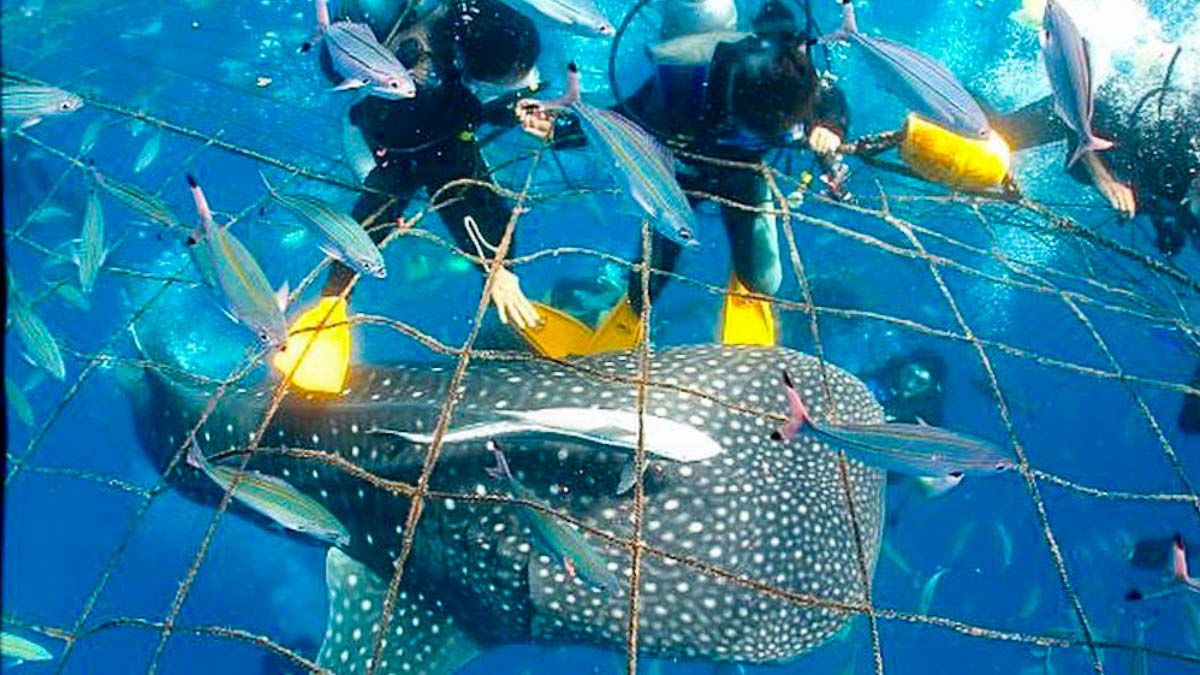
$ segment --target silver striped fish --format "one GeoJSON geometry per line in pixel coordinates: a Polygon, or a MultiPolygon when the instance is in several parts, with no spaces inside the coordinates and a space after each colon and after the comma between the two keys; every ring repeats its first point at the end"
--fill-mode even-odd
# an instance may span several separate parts
{"type": "Polygon", "coordinates": [[[1078,145],[1066,166],[1070,167],[1086,153],[1109,149],[1114,145],[1111,141],[1097,137],[1091,128],[1094,106],[1093,78],[1088,44],[1067,12],[1056,2],[1050,0],[1046,5],[1043,22],[1044,26],[1040,36],[1045,67],[1053,90],[1054,110],[1064,123],[1079,136],[1078,145]]]}
{"type": "Polygon", "coordinates": [[[54,290],[55,294],[68,305],[80,311],[90,311],[90,301],[85,297],[81,291],[69,283],[64,282],[56,286],[54,290]]]}
{"type": "Polygon", "coordinates": [[[362,89],[369,95],[390,99],[406,99],[416,96],[415,83],[410,73],[391,51],[382,45],[367,25],[344,20],[331,23],[326,0],[315,0],[319,35],[302,47],[300,51],[309,51],[316,40],[323,39],[334,70],[345,79],[333,89],[337,91],[362,89]]]}
{"type": "Polygon", "coordinates": [[[903,101],[911,110],[952,131],[970,138],[983,138],[989,135],[989,125],[984,111],[953,74],[944,66],[928,56],[910,47],[887,39],[867,36],[858,30],[851,0],[843,0],[843,22],[840,30],[822,38],[822,41],[848,40],[863,48],[869,63],[885,87],[903,101]]]}
{"type": "Polygon", "coordinates": [[[184,227],[170,206],[162,199],[147,192],[134,184],[126,183],[101,173],[91,166],[90,173],[95,185],[130,209],[139,213],[155,222],[171,228],[184,227]]]}
{"type": "Polygon", "coordinates": [[[590,145],[600,151],[615,168],[628,193],[651,220],[652,226],[665,237],[687,248],[695,248],[700,244],[696,236],[697,224],[694,211],[675,177],[674,160],[670,152],[635,124],[618,113],[593,107],[581,101],[578,67],[573,62],[569,67],[567,92],[561,97],[544,105],[549,108],[568,108],[578,116],[590,145]]]}
{"type": "Polygon", "coordinates": [[[327,255],[340,261],[360,272],[379,278],[386,278],[386,268],[382,253],[361,225],[354,219],[338,211],[331,204],[310,195],[281,193],[276,190],[261,172],[260,177],[273,199],[308,227],[316,230],[321,236],[320,249],[327,255]]]}
{"type": "Polygon", "coordinates": [[[65,379],[65,365],[61,351],[52,333],[41,319],[20,295],[11,271],[8,276],[9,288],[8,319],[15,328],[18,336],[24,347],[25,355],[32,364],[45,370],[56,379],[61,381],[65,379]]]}
{"type": "Polygon", "coordinates": [[[11,123],[19,123],[19,128],[24,129],[39,123],[44,117],[69,115],[82,107],[83,101],[79,96],[55,87],[15,82],[5,79],[0,87],[0,106],[5,126],[11,123]]]}
{"type": "Polygon", "coordinates": [[[32,641],[17,635],[5,631],[0,633],[0,655],[9,662],[5,664],[12,666],[27,662],[49,661],[53,656],[47,649],[32,641]]]}
{"type": "Polygon", "coordinates": [[[305,495],[281,478],[252,471],[241,472],[234,468],[212,464],[203,455],[198,445],[193,441],[187,457],[188,464],[199,470],[227,492],[240,472],[242,476],[232,494],[239,502],[289,530],[301,533],[340,546],[346,546],[350,541],[349,532],[342,523],[317,501],[305,495]]]}
{"type": "Polygon", "coordinates": [[[133,169],[135,173],[140,173],[149,167],[157,157],[160,151],[163,134],[162,127],[157,127],[143,146],[136,159],[133,169]]]}
{"type": "Polygon", "coordinates": [[[282,310],[287,294],[287,284],[277,294],[273,291],[260,266],[241,242],[225,228],[217,227],[203,192],[190,173],[188,180],[200,219],[200,228],[189,239],[189,250],[204,280],[221,298],[228,314],[235,320],[253,330],[260,339],[270,346],[284,346],[287,338],[287,322],[282,310]]]}
{"type": "Polygon", "coordinates": [[[789,422],[772,435],[778,440],[790,440],[802,431],[807,431],[832,447],[845,451],[852,458],[865,464],[890,471],[917,476],[946,476],[957,478],[966,475],[990,475],[1013,469],[1016,465],[1003,450],[988,441],[927,425],[896,423],[872,424],[836,424],[820,423],[811,418],[803,401],[789,374],[783,371],[784,385],[791,416],[789,422]]]}
{"type": "Polygon", "coordinates": [[[518,12],[535,21],[546,21],[555,26],[583,36],[611,36],[615,34],[615,29],[611,22],[607,19],[592,0],[504,0],[508,5],[518,12]]]}
{"type": "Polygon", "coordinates": [[[75,261],[78,267],[81,291],[86,295],[90,294],[107,255],[104,236],[104,218],[97,190],[90,189],[86,200],[84,221],[75,253],[75,261]]]}
{"type": "Polygon", "coordinates": [[[32,407],[29,402],[24,389],[8,376],[5,376],[5,384],[6,398],[9,408],[22,423],[27,427],[33,428],[34,418],[32,407]]]}
{"type": "MultiPolygon", "coordinates": [[[[569,579],[577,578],[586,583],[610,594],[616,594],[621,588],[615,575],[608,567],[596,550],[579,532],[562,522],[558,517],[529,506],[520,506],[519,511],[521,521],[528,527],[534,544],[557,562],[563,565],[569,579]]],[[[520,482],[512,473],[502,450],[494,441],[488,441],[487,447],[492,453],[497,463],[496,467],[487,469],[487,473],[494,479],[505,481],[514,498],[528,502],[539,503],[538,495],[520,482]]]]}

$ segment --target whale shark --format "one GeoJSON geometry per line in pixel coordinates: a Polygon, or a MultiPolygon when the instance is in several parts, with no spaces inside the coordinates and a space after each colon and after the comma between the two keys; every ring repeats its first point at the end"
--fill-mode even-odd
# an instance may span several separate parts
{"type": "MultiPolygon", "coordinates": [[[[162,472],[212,401],[218,401],[194,436],[210,463],[246,468],[285,483],[318,503],[343,525],[348,536],[329,549],[326,567],[330,612],[317,664],[335,673],[453,673],[490,646],[519,643],[581,644],[624,651],[630,622],[631,550],[637,494],[617,489],[631,459],[627,422],[638,418],[640,359],[636,354],[604,354],[559,363],[530,359],[473,361],[452,393],[453,361],[354,367],[340,396],[290,392],[271,418],[254,452],[243,451],[264,418],[277,383],[228,388],[221,397],[167,369],[145,368],[130,391],[143,448],[162,472]],[[537,500],[541,517],[569,516],[578,537],[618,580],[615,590],[591,586],[534,543],[528,523],[530,504],[512,502],[504,485],[487,474],[495,464],[487,424],[500,435],[513,479],[537,500]],[[381,614],[402,546],[412,497],[396,485],[416,485],[443,407],[452,395],[455,402],[387,624],[381,614]],[[377,639],[382,642],[379,664],[371,664],[377,639]]],[[[785,367],[817,417],[861,424],[883,423],[883,411],[864,384],[843,370],[789,349],[707,345],[658,349],[650,357],[643,416],[647,430],[667,429],[670,439],[646,430],[641,538],[645,542],[639,575],[638,650],[645,656],[754,664],[785,663],[828,641],[854,617],[845,605],[865,602],[862,566],[871,575],[881,543],[885,472],[845,458],[809,434],[783,443],[771,438],[789,408],[778,375],[785,367]],[[764,592],[768,585],[792,596],[764,592]]],[[[179,463],[170,478],[191,491],[220,493],[197,468],[179,463]]]]}

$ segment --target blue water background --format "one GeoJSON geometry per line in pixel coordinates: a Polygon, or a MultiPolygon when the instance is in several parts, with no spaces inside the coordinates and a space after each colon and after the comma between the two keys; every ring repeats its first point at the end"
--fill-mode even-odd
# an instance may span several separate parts
{"type": "MultiPolygon", "coordinates": [[[[33,19],[5,23],[4,67],[99,96],[293,165],[349,177],[339,163],[343,99],[326,93],[313,60],[294,51],[312,31],[309,2],[181,3],[48,2],[33,19]],[[159,20],[163,29],[151,38],[129,33],[159,20]]],[[[138,497],[93,482],[26,470],[5,485],[3,611],[24,622],[69,629],[92,602],[87,627],[125,616],[161,622],[210,522],[213,510],[166,491],[138,518],[138,497]],[[131,526],[136,533],[111,570],[110,557],[131,526]],[[88,597],[106,574],[112,574],[99,597],[88,597]]],[[[945,568],[929,612],[971,624],[1028,634],[1079,634],[1024,480],[1011,475],[969,482],[940,500],[905,499],[903,485],[889,494],[897,509],[884,539],[899,557],[881,556],[873,587],[875,605],[915,614],[922,583],[945,568]],[[1012,561],[1003,560],[1001,527],[1012,542],[1012,561]]],[[[1089,485],[1138,492],[1180,492],[1159,440],[1124,383],[1069,371],[989,348],[1018,438],[1034,467],[1089,485]]],[[[1195,512],[1185,505],[1137,504],[1092,498],[1041,483],[1050,525],[1092,629],[1108,639],[1133,642],[1135,616],[1153,621],[1146,636],[1157,647],[1196,654],[1199,639],[1180,598],[1134,606],[1121,598],[1131,586],[1152,587],[1159,577],[1131,569],[1124,558],[1129,540],[1178,532],[1200,543],[1195,512]]],[[[325,624],[324,550],[234,514],[223,518],[178,620],[181,625],[228,625],[265,635],[314,657],[325,624]]],[[[181,164],[201,177],[214,208],[225,215],[252,207],[237,231],[261,260],[272,282],[298,282],[322,257],[278,209],[254,214],[262,194],[255,159],[204,147],[206,141],[167,132],[158,161],[136,176],[131,167],[152,129],[134,138],[123,122],[103,130],[92,156],[102,171],[157,189],[183,214],[191,215],[181,164]]],[[[859,21],[934,54],[1003,108],[1030,101],[1049,90],[1004,87],[992,76],[999,64],[1023,59],[1038,69],[1036,34],[1007,20],[1015,3],[957,1],[861,4],[859,21]]],[[[899,257],[801,222],[795,237],[818,304],[864,309],[959,333],[957,321],[922,261],[899,257]]],[[[38,423],[57,415],[30,460],[30,467],[72,467],[151,488],[159,482],[138,445],[130,410],[111,373],[100,370],[58,411],[66,385],[44,382],[30,394],[38,423]]],[[[1059,298],[941,268],[968,325],[981,339],[1001,341],[1046,358],[1111,371],[1109,357],[1059,298]]],[[[950,363],[944,425],[1001,441],[1008,436],[973,345],[884,323],[821,317],[826,358],[859,373],[911,348],[932,347],[950,363]]],[[[449,345],[462,344],[479,301],[480,276],[449,269],[444,248],[407,237],[386,250],[392,278],[359,284],[355,310],[401,318],[449,345]]],[[[896,620],[879,621],[883,658],[889,672],[1042,673],[1042,655],[1029,647],[896,620]]],[[[611,196],[551,200],[520,220],[518,255],[559,246],[584,246],[634,260],[639,236],[636,216],[619,213],[611,196]]],[[[1196,361],[1177,335],[1087,304],[1087,315],[1126,374],[1183,382],[1196,361]]],[[[78,355],[100,352],[128,317],[128,276],[102,274],[86,314],[51,300],[38,311],[78,355]]],[[[143,672],[159,633],[138,625],[112,625],[79,641],[64,670],[69,673],[143,672]]],[[[18,138],[5,142],[5,230],[22,224],[67,166],[18,138]]],[[[720,298],[704,288],[676,281],[654,306],[654,339],[657,346],[712,341],[720,298]]],[[[624,657],[590,649],[512,646],[487,653],[468,673],[617,672],[624,657]]],[[[160,666],[167,673],[258,673],[264,660],[261,648],[211,637],[175,634],[160,666]]],[[[1089,194],[1056,172],[1062,146],[1022,155],[1020,179],[1034,195],[1065,205],[1084,224],[1115,230],[1113,219],[1089,194]]],[[[153,270],[161,254],[181,251],[179,243],[105,201],[113,267],[153,270]]],[[[833,61],[854,109],[854,134],[893,128],[903,110],[881,92],[860,61],[842,50],[833,61]]],[[[567,60],[581,62],[589,99],[606,101],[608,43],[548,33],[541,71],[558,86],[567,60]]],[[[747,670],[783,673],[873,672],[870,638],[861,617],[847,636],[787,666],[747,670]]],[[[1200,478],[1200,444],[1175,429],[1180,394],[1133,384],[1193,482],[1200,478]]],[[[678,273],[720,288],[729,274],[727,246],[713,208],[701,208],[703,248],[683,257],[678,273]]],[[[78,235],[85,185],[76,170],[53,201],[73,215],[39,224],[29,235],[51,248],[78,235]]],[[[519,268],[526,291],[538,298],[560,277],[596,275],[597,259],[565,254],[519,268]]],[[[384,328],[366,327],[356,333],[356,358],[367,361],[431,358],[427,349],[384,328]]],[[[72,155],[88,123],[122,119],[91,105],[69,118],[49,120],[29,133],[72,155]]],[[[1012,256],[1038,256],[1084,276],[1076,255],[1034,235],[1003,226],[1000,241],[1012,256]]],[[[988,249],[992,245],[965,209],[930,208],[918,224],[988,249]]],[[[898,245],[904,240],[879,221],[811,203],[804,212],[898,245]]],[[[43,254],[10,239],[6,259],[23,288],[36,289],[45,270],[43,254]]],[[[631,90],[645,71],[637,56],[655,21],[650,13],[625,38],[621,86],[631,90]]],[[[562,169],[573,184],[610,186],[583,153],[562,153],[562,169]]],[[[1006,274],[992,256],[972,254],[923,236],[927,248],[998,276],[1006,274]]],[[[1091,672],[1084,649],[1055,649],[1051,657],[1058,673],[1091,672]]],[[[785,343],[809,350],[807,317],[780,313],[785,343]]],[[[219,326],[214,307],[174,306],[181,325],[219,326]]],[[[533,142],[514,132],[488,148],[495,161],[532,149],[533,142]]],[[[9,417],[8,452],[24,456],[32,433],[9,417]]],[[[20,383],[32,372],[9,338],[5,369],[20,383]]],[[[353,193],[320,183],[295,182],[349,208],[353,193]]],[[[852,187],[868,201],[874,199],[873,172],[862,170],[852,187]]],[[[519,187],[529,163],[521,162],[500,173],[502,184],[519,187]]],[[[1130,653],[1111,650],[1104,660],[1113,673],[1130,669],[1130,653]]],[[[708,664],[661,664],[663,673],[709,673],[708,664]]],[[[796,277],[787,263],[781,298],[801,298],[796,277]]],[[[542,162],[538,185],[564,181],[557,165],[542,162]]],[[[1130,285],[1129,273],[1116,262],[1094,272],[1130,285]]],[[[1195,2],[1157,8],[1163,18],[1190,16],[1195,2]]],[[[1187,672],[1177,661],[1151,659],[1151,673],[1187,672]]],[[[836,6],[819,2],[818,18],[827,28],[836,24],[836,6]]],[[[68,355],[68,385],[88,361],[68,355]]],[[[1119,236],[1145,246],[1147,234],[1135,229],[1119,236]]],[[[1145,293],[1166,298],[1161,284],[1147,279],[1145,293]]],[[[52,672],[54,665],[27,664],[22,673],[52,672]]],[[[118,352],[131,354],[128,337],[117,333],[118,352]]],[[[985,210],[1002,226],[1005,209],[985,210]]],[[[615,19],[623,10],[612,2],[603,8],[615,19]]],[[[1193,252],[1177,261],[1194,270],[1193,252]]],[[[743,21],[757,4],[744,3],[743,21]]]]}

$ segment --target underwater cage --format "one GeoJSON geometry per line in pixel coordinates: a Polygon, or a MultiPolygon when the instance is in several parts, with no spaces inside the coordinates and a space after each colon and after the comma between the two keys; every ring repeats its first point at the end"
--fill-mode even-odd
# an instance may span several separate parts
{"type": "Polygon", "coordinates": [[[1190,319],[1200,308],[1200,3],[1190,0],[874,0],[429,0],[98,2],[91,0],[1,0],[6,288],[3,670],[21,673],[977,673],[1200,673],[1200,494],[1200,325],[1190,319]]]}

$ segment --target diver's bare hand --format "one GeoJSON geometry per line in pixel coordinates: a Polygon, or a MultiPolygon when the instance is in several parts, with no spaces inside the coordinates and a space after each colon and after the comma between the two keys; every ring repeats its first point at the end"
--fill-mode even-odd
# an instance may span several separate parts
{"type": "Polygon", "coordinates": [[[531,328],[540,323],[541,319],[536,309],[521,290],[519,279],[516,274],[500,266],[495,272],[491,293],[491,300],[495,306],[501,322],[507,325],[511,322],[516,328],[523,329],[531,328]]]}
{"type": "Polygon", "coordinates": [[[1136,198],[1131,188],[1115,179],[1098,182],[1097,188],[1115,210],[1124,218],[1133,218],[1136,213],[1136,198]]]}
{"type": "Polygon", "coordinates": [[[814,126],[811,132],[808,140],[810,148],[817,154],[831,154],[837,152],[841,144],[842,140],[838,134],[828,128],[821,126],[814,126]]]}
{"type": "Polygon", "coordinates": [[[518,122],[525,132],[544,140],[550,139],[553,133],[554,124],[552,116],[547,112],[540,102],[535,99],[520,99],[516,105],[515,114],[518,122]]]}

